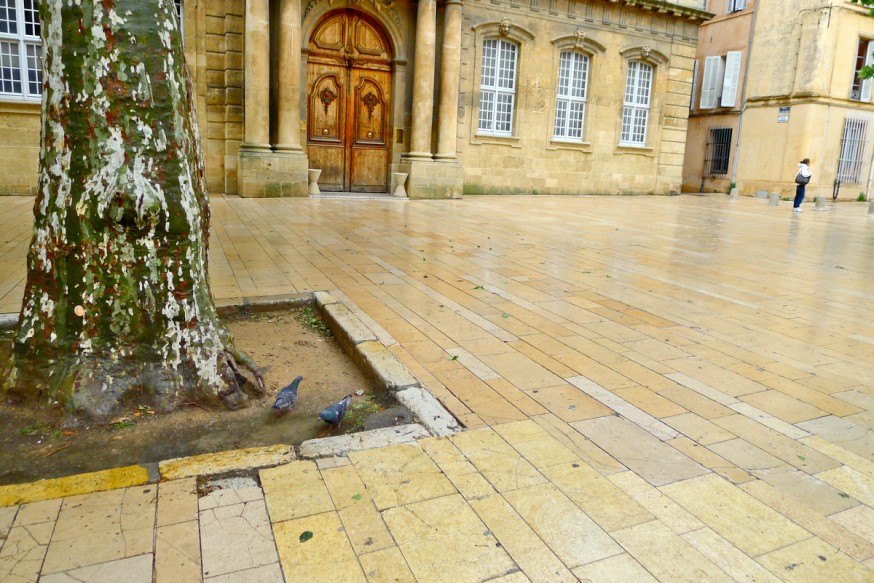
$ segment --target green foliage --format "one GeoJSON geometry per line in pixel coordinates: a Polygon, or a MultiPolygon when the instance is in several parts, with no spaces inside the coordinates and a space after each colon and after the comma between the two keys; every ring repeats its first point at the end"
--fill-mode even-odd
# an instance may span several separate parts
{"type": "Polygon", "coordinates": [[[304,307],[295,314],[296,321],[306,328],[325,337],[331,337],[332,334],[326,323],[322,320],[321,316],[309,307],[304,307]]]}
{"type": "MultiPolygon", "coordinates": [[[[874,77],[874,66],[868,65],[861,68],[858,77],[861,79],[868,79],[874,77]]],[[[863,6],[872,7],[870,11],[870,15],[874,17],[874,0],[849,0],[854,4],[859,4],[863,6]]]]}
{"type": "Polygon", "coordinates": [[[732,190],[736,187],[736,183],[735,182],[731,182],[728,187],[728,193],[730,194],[732,190]]]}
{"type": "Polygon", "coordinates": [[[130,419],[123,419],[111,424],[110,427],[113,431],[116,431],[125,429],[130,428],[135,426],[135,422],[130,419]]]}
{"type": "Polygon", "coordinates": [[[23,435],[30,435],[34,434],[38,432],[43,432],[51,429],[51,425],[38,421],[30,423],[19,429],[19,433],[23,435]]]}
{"type": "Polygon", "coordinates": [[[860,192],[857,198],[857,201],[860,202],[865,202],[866,200],[866,196],[864,192],[860,192]]]}

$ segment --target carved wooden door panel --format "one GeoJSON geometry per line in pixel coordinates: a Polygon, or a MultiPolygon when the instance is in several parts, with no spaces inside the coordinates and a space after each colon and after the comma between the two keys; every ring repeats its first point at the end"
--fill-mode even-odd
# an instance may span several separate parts
{"type": "Polygon", "coordinates": [[[390,136],[391,52],[386,37],[377,24],[364,15],[352,10],[342,10],[327,15],[315,29],[309,44],[310,50],[307,69],[308,153],[311,168],[323,169],[318,184],[323,191],[387,192],[390,136]]]}

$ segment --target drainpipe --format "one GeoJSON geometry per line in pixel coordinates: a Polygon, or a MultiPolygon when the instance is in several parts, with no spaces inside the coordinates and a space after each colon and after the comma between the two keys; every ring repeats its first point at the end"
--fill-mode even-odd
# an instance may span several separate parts
{"type": "Polygon", "coordinates": [[[743,122],[743,117],[747,104],[747,91],[749,79],[749,73],[752,53],[751,53],[757,16],[758,7],[761,0],[756,0],[753,10],[748,45],[747,56],[744,74],[744,86],[741,99],[742,103],[741,107],[741,111],[738,117],[738,125],[737,138],[735,148],[735,153],[733,159],[731,177],[730,183],[736,183],[736,179],[740,149],[741,134],[743,122]]]}

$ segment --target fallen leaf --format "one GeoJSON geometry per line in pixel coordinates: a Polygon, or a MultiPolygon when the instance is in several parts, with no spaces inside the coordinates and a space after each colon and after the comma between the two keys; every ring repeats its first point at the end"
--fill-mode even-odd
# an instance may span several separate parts
{"type": "Polygon", "coordinates": [[[299,539],[301,543],[305,542],[313,538],[313,533],[310,531],[305,531],[300,534],[299,539]]]}

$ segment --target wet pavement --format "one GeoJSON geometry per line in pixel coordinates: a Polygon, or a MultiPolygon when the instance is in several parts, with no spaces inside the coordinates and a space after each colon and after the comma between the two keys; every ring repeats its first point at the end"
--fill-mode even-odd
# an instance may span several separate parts
{"type": "MultiPolygon", "coordinates": [[[[212,468],[209,458],[160,482],[135,470],[70,490],[63,482],[0,490],[0,581],[116,581],[120,571],[133,581],[424,581],[700,580],[874,581],[874,320],[868,314],[874,294],[874,217],[867,217],[867,203],[844,203],[798,214],[757,199],[710,195],[669,197],[470,197],[457,201],[214,198],[210,271],[215,295],[221,301],[323,289],[342,299],[469,430],[447,438],[433,438],[315,461],[288,461],[259,473],[259,480],[198,491],[195,478],[212,468]]],[[[0,313],[20,307],[32,199],[0,197],[0,313]]]]}

